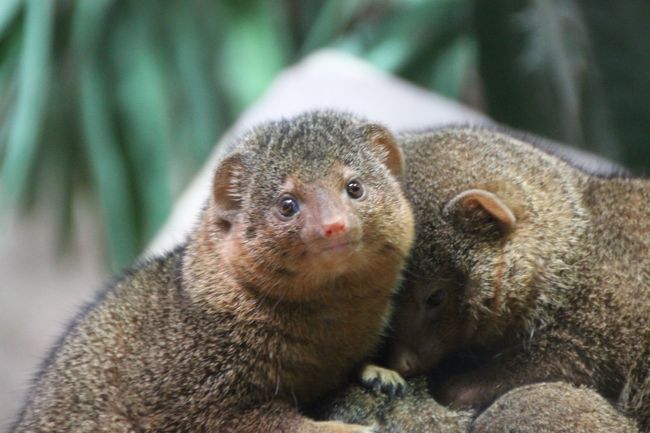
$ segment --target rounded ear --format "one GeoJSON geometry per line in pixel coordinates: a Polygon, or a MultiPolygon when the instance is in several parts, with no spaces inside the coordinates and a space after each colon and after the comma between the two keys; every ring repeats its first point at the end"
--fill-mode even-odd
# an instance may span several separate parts
{"type": "Polygon", "coordinates": [[[219,163],[213,178],[213,186],[212,190],[214,203],[216,204],[216,208],[220,218],[229,222],[231,222],[232,215],[241,208],[241,201],[242,187],[241,182],[245,173],[245,168],[240,154],[236,153],[227,157],[219,163]]]}
{"type": "Polygon", "coordinates": [[[444,205],[443,212],[443,216],[461,215],[467,220],[474,221],[485,220],[486,218],[504,231],[510,231],[515,228],[517,220],[513,212],[498,196],[491,192],[480,189],[470,189],[460,193],[444,205]]]}
{"type": "Polygon", "coordinates": [[[394,176],[399,176],[403,170],[403,159],[402,154],[392,134],[383,126],[376,124],[371,124],[364,126],[364,131],[373,149],[385,165],[394,176]]]}

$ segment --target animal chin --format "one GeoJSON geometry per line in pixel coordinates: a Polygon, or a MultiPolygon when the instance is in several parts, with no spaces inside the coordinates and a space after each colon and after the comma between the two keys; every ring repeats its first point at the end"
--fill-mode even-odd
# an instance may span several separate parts
{"type": "Polygon", "coordinates": [[[357,251],[361,245],[359,240],[342,239],[341,240],[316,243],[310,249],[310,254],[315,258],[324,258],[332,256],[333,257],[351,254],[357,251]]]}
{"type": "Polygon", "coordinates": [[[343,272],[354,265],[355,259],[361,249],[361,242],[356,240],[346,240],[342,239],[339,241],[333,241],[310,245],[312,246],[308,251],[310,261],[313,266],[328,274],[343,272]]]}

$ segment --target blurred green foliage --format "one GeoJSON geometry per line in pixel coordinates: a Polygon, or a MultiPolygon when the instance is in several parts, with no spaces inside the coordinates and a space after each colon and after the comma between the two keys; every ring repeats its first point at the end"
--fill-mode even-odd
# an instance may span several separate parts
{"type": "Polygon", "coordinates": [[[278,72],[316,49],[327,46],[353,53],[389,72],[453,98],[468,101],[500,121],[604,154],[641,170],[650,166],[650,4],[645,0],[346,0],[1,0],[0,11],[0,206],[19,206],[26,211],[45,194],[55,199],[64,229],[71,224],[73,202],[82,195],[90,195],[99,207],[105,231],[110,261],[115,268],[128,264],[161,226],[177,193],[207,156],[214,142],[235,117],[261,94],[278,72]]]}

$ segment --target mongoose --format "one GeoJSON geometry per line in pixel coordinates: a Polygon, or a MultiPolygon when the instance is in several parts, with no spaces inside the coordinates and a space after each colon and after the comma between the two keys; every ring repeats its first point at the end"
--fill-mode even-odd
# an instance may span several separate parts
{"type": "Polygon", "coordinates": [[[340,393],[327,405],[320,408],[320,416],[328,419],[376,426],[383,433],[596,433],[639,433],[635,423],[617,410],[601,396],[589,388],[577,387],[561,382],[532,384],[513,389],[500,397],[476,418],[476,412],[471,410],[452,410],[435,401],[430,394],[430,385],[425,377],[420,376],[408,380],[407,391],[403,397],[391,399],[385,394],[375,393],[359,386],[352,386],[340,393]]]}
{"type": "Polygon", "coordinates": [[[470,433],[592,433],[639,433],[638,429],[634,422],[619,412],[601,396],[589,388],[577,387],[561,382],[528,385],[513,389],[499,398],[475,420],[470,429],[470,433]]]}
{"type": "MultiPolygon", "coordinates": [[[[244,135],[218,165],[213,179],[213,191],[188,242],[169,254],[148,261],[124,274],[75,320],[44,364],[13,431],[19,432],[369,432],[371,428],[337,422],[316,422],[300,414],[297,408],[338,386],[373,353],[391,312],[391,299],[413,236],[413,216],[396,177],[402,170],[402,156],[391,135],[385,128],[348,115],[315,111],[292,119],[264,124],[244,135]]],[[[382,370],[369,368],[364,371],[367,380],[382,376],[382,370]]]]}
{"type": "MultiPolygon", "coordinates": [[[[485,128],[458,127],[403,135],[401,139],[407,168],[404,178],[405,191],[413,207],[416,223],[416,239],[405,275],[404,288],[398,306],[390,365],[406,377],[433,368],[446,355],[463,350],[481,350],[490,354],[487,365],[443,381],[437,391],[440,401],[457,407],[484,407],[500,395],[517,386],[544,381],[561,381],[591,387],[608,399],[617,399],[633,367],[646,375],[629,383],[648,387],[650,327],[650,183],[647,179],[590,175],[514,136],[485,128]]],[[[642,426],[650,416],[648,401],[650,391],[636,390],[627,408],[642,426]]]]}

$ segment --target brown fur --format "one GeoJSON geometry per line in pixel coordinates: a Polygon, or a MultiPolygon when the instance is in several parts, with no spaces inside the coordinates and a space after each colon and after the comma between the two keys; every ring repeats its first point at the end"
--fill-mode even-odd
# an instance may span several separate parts
{"type": "Polygon", "coordinates": [[[477,418],[470,429],[470,433],[635,433],[639,431],[634,422],[619,412],[603,398],[594,391],[584,387],[576,387],[560,382],[529,385],[514,389],[502,396],[477,418]]]}
{"type": "Polygon", "coordinates": [[[409,379],[407,390],[403,396],[392,399],[383,393],[377,393],[359,386],[352,386],[340,393],[325,405],[321,406],[317,412],[319,417],[344,422],[355,423],[374,426],[383,433],[466,433],[474,415],[471,411],[454,411],[439,404],[431,397],[427,381],[424,377],[409,379]]]}
{"type": "Polygon", "coordinates": [[[353,386],[336,396],[319,414],[323,418],[346,422],[372,425],[383,433],[572,433],[638,433],[638,429],[633,421],[622,414],[593,390],[583,387],[578,388],[562,382],[542,383],[515,388],[499,398],[474,420],[475,413],[467,410],[456,411],[441,405],[431,397],[426,378],[419,377],[408,380],[408,390],[402,398],[390,399],[385,395],[375,393],[358,386],[353,386]]]}
{"type": "Polygon", "coordinates": [[[214,191],[187,245],[127,273],[73,324],[45,365],[28,398],[14,432],[78,431],[84,432],[368,432],[369,428],[337,422],[315,422],[301,415],[296,408],[339,386],[375,349],[391,310],[390,300],[413,235],[411,212],[395,177],[401,170],[401,156],[387,130],[346,115],[331,113],[310,113],[290,120],[262,125],[244,136],[220,164],[215,174],[214,191]],[[287,193],[300,202],[300,213],[282,220],[278,213],[287,193]],[[353,200],[345,192],[350,178],[359,179],[366,190],[362,198],[353,200]],[[330,238],[326,232],[346,227],[340,238],[330,238]]]}
{"type": "Polygon", "coordinates": [[[627,393],[627,409],[645,426],[648,419],[648,383],[650,328],[650,182],[643,179],[594,177],[518,139],[492,130],[456,128],[407,135],[401,138],[408,169],[405,178],[405,188],[414,208],[417,236],[406,276],[408,282],[400,302],[391,366],[407,375],[432,368],[446,355],[460,350],[483,349],[494,355],[488,365],[466,374],[451,378],[438,389],[440,400],[458,407],[484,406],[512,388],[530,383],[560,380],[577,385],[589,385],[608,398],[617,398],[627,381],[634,390],[627,393]],[[467,190],[485,191],[481,195],[466,195],[467,190]]]}

